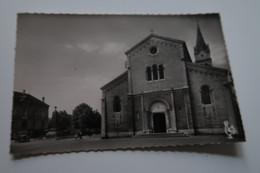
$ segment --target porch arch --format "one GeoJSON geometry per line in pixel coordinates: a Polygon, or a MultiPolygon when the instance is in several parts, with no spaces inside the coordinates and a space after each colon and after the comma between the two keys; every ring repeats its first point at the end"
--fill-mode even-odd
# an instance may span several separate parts
{"type": "Polygon", "coordinates": [[[166,110],[172,109],[171,108],[171,107],[167,101],[163,99],[158,99],[154,100],[150,102],[149,103],[147,106],[146,110],[151,111],[152,104],[153,105],[156,103],[160,103],[160,102],[164,104],[166,106],[166,110]]]}
{"type": "Polygon", "coordinates": [[[167,101],[160,99],[151,101],[148,106],[147,117],[146,116],[147,128],[152,133],[166,133],[170,126],[169,122],[170,122],[169,112],[170,108],[169,103],[168,105],[167,101]]]}

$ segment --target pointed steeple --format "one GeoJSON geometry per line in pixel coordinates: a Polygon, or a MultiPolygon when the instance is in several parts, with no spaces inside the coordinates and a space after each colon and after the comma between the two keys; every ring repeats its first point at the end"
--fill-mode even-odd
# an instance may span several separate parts
{"type": "Polygon", "coordinates": [[[195,63],[197,63],[201,65],[213,66],[212,65],[212,61],[210,57],[210,51],[209,47],[205,42],[198,23],[197,21],[197,35],[196,46],[194,47],[195,63]]]}
{"type": "Polygon", "coordinates": [[[202,35],[198,22],[197,25],[197,37],[196,44],[195,48],[198,50],[203,50],[207,49],[207,46],[202,35]]]}

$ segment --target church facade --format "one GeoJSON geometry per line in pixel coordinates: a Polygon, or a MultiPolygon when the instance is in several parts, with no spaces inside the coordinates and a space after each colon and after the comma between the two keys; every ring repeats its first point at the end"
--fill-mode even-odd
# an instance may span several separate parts
{"type": "Polygon", "coordinates": [[[225,134],[223,121],[227,121],[237,129],[236,135],[241,136],[244,134],[240,115],[232,81],[231,72],[227,69],[215,67],[212,63],[209,46],[205,42],[200,29],[198,25],[197,32],[197,40],[194,49],[195,62],[193,62],[189,54],[185,41],[164,37],[153,33],[134,46],[125,53],[127,57],[126,65],[127,71],[117,77],[102,87],[102,125],[101,133],[102,137],[140,136],[145,135],[160,134],[173,135],[202,135],[206,134],[215,135],[225,134]]]}

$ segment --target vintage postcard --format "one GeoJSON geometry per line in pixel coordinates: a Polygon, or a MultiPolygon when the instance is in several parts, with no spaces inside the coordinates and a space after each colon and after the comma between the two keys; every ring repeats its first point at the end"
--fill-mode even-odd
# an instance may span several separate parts
{"type": "Polygon", "coordinates": [[[213,144],[245,141],[245,137],[232,77],[219,14],[177,15],[94,15],[50,14],[25,14],[17,14],[17,35],[13,100],[10,153],[17,156],[24,156],[85,151],[96,151],[126,149],[139,149],[153,147],[161,147],[202,144],[213,144]]]}

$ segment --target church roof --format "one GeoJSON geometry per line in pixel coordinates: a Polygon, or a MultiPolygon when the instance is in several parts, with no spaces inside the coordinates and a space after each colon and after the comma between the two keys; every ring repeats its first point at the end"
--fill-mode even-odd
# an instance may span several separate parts
{"type": "Polygon", "coordinates": [[[125,77],[127,77],[128,72],[126,70],[125,72],[121,74],[106,84],[99,89],[103,90],[107,88],[117,82],[121,79],[125,77]]]}
{"type": "Polygon", "coordinates": [[[213,71],[221,73],[223,73],[227,74],[229,70],[224,68],[209,66],[202,65],[194,63],[187,62],[186,64],[188,68],[193,68],[191,67],[198,69],[204,69],[209,71],[213,71]]]}
{"type": "Polygon", "coordinates": [[[185,44],[185,41],[180,40],[167,37],[162,36],[152,33],[149,35],[141,41],[135,45],[127,51],[124,53],[127,55],[135,49],[151,38],[156,38],[164,40],[173,42],[183,44],[185,44]]]}

